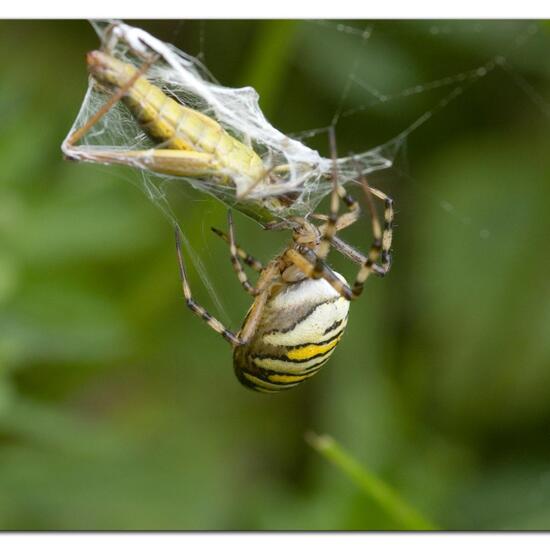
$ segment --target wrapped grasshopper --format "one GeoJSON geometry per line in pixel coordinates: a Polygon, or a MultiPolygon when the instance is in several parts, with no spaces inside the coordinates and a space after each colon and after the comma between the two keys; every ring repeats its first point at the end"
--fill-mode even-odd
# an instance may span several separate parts
{"type": "MultiPolygon", "coordinates": [[[[124,164],[169,177],[182,178],[264,224],[287,219],[294,215],[307,215],[330,190],[334,172],[332,160],[324,158],[301,143],[284,135],[269,124],[258,107],[256,93],[252,88],[232,89],[222,87],[206,79],[197,68],[195,61],[142,31],[117,22],[103,32],[103,50],[90,52],[86,58],[92,82],[88,97],[102,91],[111,95],[110,99],[85,121],[81,117],[63,145],[64,155],[73,159],[104,163],[124,164]],[[102,139],[109,129],[97,130],[96,125],[120,102],[126,106],[152,146],[138,149],[134,146],[109,145],[90,141],[78,144],[94,130],[102,139]],[[171,80],[167,83],[161,79],[168,74],[171,80]]],[[[337,159],[336,164],[339,183],[345,183],[371,171],[389,166],[391,162],[376,150],[351,158],[337,159]]],[[[141,144],[144,140],[140,138],[134,141],[141,144]]]]}

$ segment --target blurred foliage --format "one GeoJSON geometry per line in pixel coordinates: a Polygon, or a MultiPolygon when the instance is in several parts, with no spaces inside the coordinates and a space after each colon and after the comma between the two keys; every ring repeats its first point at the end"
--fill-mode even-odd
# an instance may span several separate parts
{"type": "MultiPolygon", "coordinates": [[[[133,171],[64,162],[59,147],[75,116],[86,86],[84,54],[98,44],[87,22],[0,22],[0,109],[2,113],[0,192],[0,528],[26,530],[69,529],[399,529],[402,525],[304,442],[308,430],[331,435],[421,514],[448,529],[550,529],[550,394],[549,177],[550,32],[547,24],[515,50],[516,40],[531,23],[524,21],[374,22],[370,40],[361,40],[364,22],[346,22],[357,32],[346,32],[330,22],[224,21],[140,22],[147,30],[202,59],[221,83],[233,86],[254,85],[265,99],[264,110],[275,126],[288,133],[328,126],[335,113],[369,104],[374,99],[357,81],[397,97],[341,118],[337,127],[338,151],[360,151],[390,139],[436,105],[452,89],[423,86],[420,94],[404,95],[397,92],[478,67],[494,56],[506,55],[509,69],[498,68],[472,85],[408,138],[393,170],[377,175],[370,182],[394,196],[398,208],[393,272],[384,280],[369,280],[363,299],[352,305],[348,333],[324,371],[298,389],[276,396],[257,395],[242,388],[233,376],[229,346],[185,309],[180,289],[170,223],[136,187],[140,177],[133,171]]],[[[220,317],[236,328],[249,303],[232,272],[226,247],[209,232],[209,225],[225,226],[224,207],[187,189],[177,189],[178,207],[190,240],[224,305],[220,317]]],[[[239,217],[240,241],[265,261],[284,242],[239,217]]],[[[364,248],[368,221],[345,234],[350,241],[364,248]]],[[[198,274],[191,272],[197,298],[214,308],[198,274]]],[[[322,134],[307,142],[327,153],[327,136],[322,134]]],[[[335,257],[334,266],[352,278],[355,269],[335,257]]]]}

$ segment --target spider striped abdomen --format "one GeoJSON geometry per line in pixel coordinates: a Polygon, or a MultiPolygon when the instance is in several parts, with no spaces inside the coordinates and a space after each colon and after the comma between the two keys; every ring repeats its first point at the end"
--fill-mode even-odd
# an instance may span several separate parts
{"type": "Polygon", "coordinates": [[[349,301],[344,298],[328,283],[323,279],[307,279],[294,283],[285,285],[278,293],[267,301],[258,327],[251,341],[245,345],[237,346],[234,351],[234,368],[237,376],[243,385],[262,392],[276,392],[294,387],[304,380],[314,375],[328,360],[341,338],[347,323],[349,301]]]}

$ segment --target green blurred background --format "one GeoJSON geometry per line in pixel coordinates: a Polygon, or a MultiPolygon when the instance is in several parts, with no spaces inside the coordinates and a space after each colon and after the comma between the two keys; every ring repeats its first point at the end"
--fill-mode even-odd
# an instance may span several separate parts
{"type": "MultiPolygon", "coordinates": [[[[434,117],[410,135],[397,156],[395,169],[375,175],[370,182],[394,196],[397,210],[393,270],[385,280],[369,280],[363,298],[351,307],[348,333],[325,369],[310,381],[287,393],[267,397],[241,388],[233,374],[229,346],[185,308],[178,278],[171,225],[139,189],[140,175],[128,170],[64,162],[59,146],[70,128],[86,89],[85,52],[97,47],[97,38],[87,21],[1,21],[0,30],[0,528],[16,530],[173,529],[398,529],[404,527],[303,440],[306,431],[330,434],[369,471],[391,486],[413,507],[443,529],[550,529],[550,185],[550,26],[539,21],[536,33],[524,41],[528,21],[376,21],[366,44],[360,36],[366,22],[337,22],[241,21],[138,22],[140,26],[203,60],[220,82],[230,86],[254,85],[261,95],[261,106],[276,127],[289,134],[329,125],[335,113],[366,106],[352,116],[341,116],[336,131],[340,155],[384,143],[434,108],[434,117]],[[443,108],[435,107],[453,88],[425,84],[479,67],[499,54],[508,60],[443,108]],[[381,103],[357,81],[396,98],[381,103]],[[420,83],[420,93],[405,92],[420,83]]],[[[231,269],[227,248],[209,230],[210,225],[225,226],[225,208],[206,196],[179,188],[178,214],[224,308],[218,311],[195,270],[190,271],[197,298],[235,329],[250,304],[231,269]]],[[[239,240],[264,261],[286,242],[238,216],[239,240]]],[[[354,245],[367,246],[368,219],[345,234],[354,245]]],[[[328,154],[326,132],[306,142],[328,154]]],[[[334,266],[352,278],[356,269],[334,256],[334,266]]]]}

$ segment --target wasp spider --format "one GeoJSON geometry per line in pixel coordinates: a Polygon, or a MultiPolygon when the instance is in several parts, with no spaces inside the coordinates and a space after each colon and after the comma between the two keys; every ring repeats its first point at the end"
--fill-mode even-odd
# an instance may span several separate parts
{"type": "Polygon", "coordinates": [[[192,298],[183,260],[180,231],[176,227],[176,245],[183,291],[187,306],[233,346],[233,364],[237,378],[246,387],[262,392],[272,393],[291,388],[315,374],[327,361],[342,337],[347,323],[349,303],[361,295],[366,278],[372,273],[383,277],[390,269],[393,213],[392,199],[382,192],[367,185],[365,180],[361,180],[370,210],[374,240],[366,257],[336,236],[337,232],[358,220],[359,206],[334,177],[329,216],[317,215],[312,217],[325,222],[319,226],[303,218],[297,217],[270,225],[269,229],[292,229],[292,241],[288,247],[265,266],[236,244],[232,216],[228,213],[228,235],[213,227],[213,231],[229,244],[231,262],[242,286],[254,299],[241,328],[236,334],[227,329],[192,298]],[[360,267],[353,286],[349,286],[343,276],[332,270],[325,262],[331,246],[360,267]],[[380,227],[370,195],[384,201],[384,228],[380,227]],[[250,284],[241,261],[260,274],[255,285],[250,284]],[[340,199],[349,211],[338,217],[340,199]]]}
{"type": "MultiPolygon", "coordinates": [[[[236,244],[231,212],[228,213],[229,234],[214,229],[229,245],[232,264],[242,286],[254,299],[241,328],[236,334],[227,329],[193,299],[184,267],[180,231],[176,225],[176,245],[183,291],[187,306],[232,345],[234,369],[239,380],[247,387],[263,392],[276,392],[294,387],[317,372],[328,360],[341,338],[346,327],[350,300],[358,298],[370,273],[383,276],[390,270],[393,212],[392,198],[361,180],[370,211],[374,239],[366,256],[339,238],[336,233],[356,222],[360,212],[359,205],[338,182],[334,131],[330,132],[333,157],[333,185],[328,216],[313,214],[309,219],[294,217],[270,225],[268,229],[291,229],[293,241],[265,267],[236,244]],[[333,271],[325,262],[331,247],[360,266],[353,286],[349,286],[343,276],[333,271]],[[371,196],[384,201],[384,227],[380,227],[371,196]],[[256,285],[249,282],[241,261],[259,273],[256,285]],[[349,210],[339,217],[340,200],[349,210]],[[309,220],[322,220],[320,226],[309,220]]],[[[158,56],[154,56],[137,69],[102,52],[91,52],[88,56],[90,71],[103,86],[116,89],[108,101],[80,128],[71,134],[66,143],[70,146],[77,142],[122,98],[151,139],[162,142],[158,149],[143,151],[116,151],[96,149],[90,158],[104,162],[133,163],[158,172],[181,176],[215,177],[221,168],[234,170],[255,181],[249,189],[264,181],[266,173],[260,159],[253,150],[233,138],[214,120],[177,103],[142,77],[158,56]],[[234,151],[231,165],[217,157],[227,149],[234,151]]]]}

